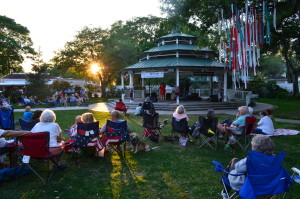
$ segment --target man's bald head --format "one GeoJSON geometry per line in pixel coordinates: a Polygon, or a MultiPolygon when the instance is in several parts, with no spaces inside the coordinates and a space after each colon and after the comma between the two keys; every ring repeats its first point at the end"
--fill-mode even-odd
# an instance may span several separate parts
{"type": "Polygon", "coordinates": [[[116,121],[119,120],[119,115],[120,117],[119,111],[115,110],[114,109],[111,113],[111,119],[112,121],[116,121]]]}

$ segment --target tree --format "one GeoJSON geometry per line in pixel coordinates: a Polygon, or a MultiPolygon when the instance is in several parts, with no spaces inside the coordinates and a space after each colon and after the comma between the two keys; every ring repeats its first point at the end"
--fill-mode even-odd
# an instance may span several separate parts
{"type": "Polygon", "coordinates": [[[266,55],[260,59],[260,65],[258,68],[259,71],[265,76],[269,78],[277,78],[282,76],[286,71],[285,62],[284,62],[282,57],[278,56],[266,55]]]}
{"type": "Polygon", "coordinates": [[[34,50],[32,47],[33,44],[29,35],[29,30],[25,27],[17,23],[12,19],[2,15],[0,15],[0,74],[5,75],[14,72],[20,72],[24,70],[21,65],[25,58],[35,54],[34,50]]]}
{"type": "Polygon", "coordinates": [[[36,96],[40,99],[44,99],[45,97],[50,95],[50,89],[47,83],[49,82],[48,74],[45,73],[48,68],[49,68],[49,64],[47,64],[43,61],[42,56],[40,49],[39,49],[37,53],[33,56],[32,71],[34,71],[34,73],[28,74],[27,84],[26,93],[29,96],[36,96]]]}
{"type": "Polygon", "coordinates": [[[62,91],[62,92],[64,91],[72,88],[72,85],[67,81],[58,79],[54,81],[53,82],[51,86],[54,90],[58,91],[62,91]]]}
{"type": "Polygon", "coordinates": [[[47,75],[39,73],[30,73],[32,74],[28,74],[28,77],[26,86],[26,95],[29,96],[37,96],[39,100],[40,99],[44,99],[51,94],[49,86],[48,87],[47,83],[49,80],[47,75]]]}
{"type": "Polygon", "coordinates": [[[66,43],[64,49],[60,50],[53,59],[54,64],[62,71],[74,70],[77,73],[83,76],[94,76],[100,80],[101,88],[103,94],[108,85],[116,79],[117,71],[128,65],[133,64],[136,60],[136,49],[131,38],[125,34],[124,29],[118,28],[123,26],[117,22],[116,24],[113,24],[110,30],[104,30],[100,28],[90,28],[86,27],[78,33],[73,41],[66,43]],[[92,74],[90,68],[92,64],[97,64],[100,70],[96,74],[92,74]]]}
{"type": "MultiPolygon", "coordinates": [[[[295,96],[297,96],[299,92],[298,83],[299,70],[296,62],[293,62],[290,57],[294,57],[297,61],[297,52],[295,49],[299,35],[299,21],[300,1],[294,0],[285,0],[277,2],[277,13],[276,17],[277,21],[277,31],[273,29],[271,30],[272,46],[264,46],[262,50],[263,53],[270,52],[275,53],[280,52],[285,57],[288,79],[293,82],[293,91],[295,96]]],[[[169,18],[173,18],[175,20],[180,20],[186,23],[198,23],[202,31],[216,30],[216,24],[218,21],[218,17],[221,8],[224,9],[224,14],[225,18],[230,18],[229,13],[231,13],[231,4],[235,4],[240,8],[245,6],[245,0],[230,0],[226,1],[220,0],[216,0],[212,1],[208,0],[161,0],[162,3],[161,10],[168,15],[169,18]]],[[[260,1],[252,1],[250,0],[247,2],[251,3],[262,2],[260,1]]],[[[212,40],[209,42],[216,41],[218,40],[212,40]]]]}

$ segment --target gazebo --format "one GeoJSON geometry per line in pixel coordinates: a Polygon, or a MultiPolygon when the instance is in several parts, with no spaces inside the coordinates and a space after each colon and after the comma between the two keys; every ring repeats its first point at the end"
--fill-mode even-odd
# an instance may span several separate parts
{"type": "MultiPolygon", "coordinates": [[[[224,85],[223,86],[224,91],[223,94],[223,101],[227,101],[227,70],[224,70],[224,64],[216,61],[217,53],[209,49],[196,46],[197,39],[194,36],[182,33],[176,30],[169,34],[156,39],[157,47],[148,50],[140,54],[138,63],[126,67],[122,70],[121,77],[121,85],[124,90],[124,73],[128,73],[129,77],[129,84],[133,85],[133,75],[141,75],[142,81],[142,98],[145,98],[145,78],[161,78],[167,75],[176,77],[176,87],[179,87],[179,81],[180,75],[187,75],[191,77],[196,76],[210,76],[210,92],[212,95],[213,91],[212,82],[213,76],[223,76],[224,85]]],[[[179,98],[177,98],[177,102],[179,105],[179,98]]]]}

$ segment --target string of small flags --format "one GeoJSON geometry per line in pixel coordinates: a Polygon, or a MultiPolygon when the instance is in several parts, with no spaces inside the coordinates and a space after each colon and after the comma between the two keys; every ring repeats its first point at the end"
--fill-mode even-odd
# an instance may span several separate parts
{"type": "Polygon", "coordinates": [[[274,2],[271,6],[264,1],[261,4],[251,5],[250,6],[246,0],[245,7],[239,9],[235,4],[231,4],[230,18],[225,19],[223,9],[221,9],[218,21],[218,34],[220,35],[219,54],[219,61],[227,64],[226,65],[225,70],[232,70],[232,76],[235,89],[238,87],[236,83],[240,78],[243,79],[245,88],[247,88],[247,84],[249,73],[253,71],[254,75],[256,75],[256,67],[259,66],[260,53],[260,49],[264,44],[270,45],[271,41],[270,33],[271,19],[270,15],[273,10],[273,26],[276,31],[276,3],[274,2]]]}

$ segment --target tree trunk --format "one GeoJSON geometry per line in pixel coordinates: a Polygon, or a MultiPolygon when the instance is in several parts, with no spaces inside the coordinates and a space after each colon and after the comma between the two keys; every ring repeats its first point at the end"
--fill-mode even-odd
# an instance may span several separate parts
{"type": "Polygon", "coordinates": [[[299,95],[299,84],[298,80],[299,76],[299,71],[295,69],[293,72],[293,95],[294,97],[298,97],[299,95]]]}

